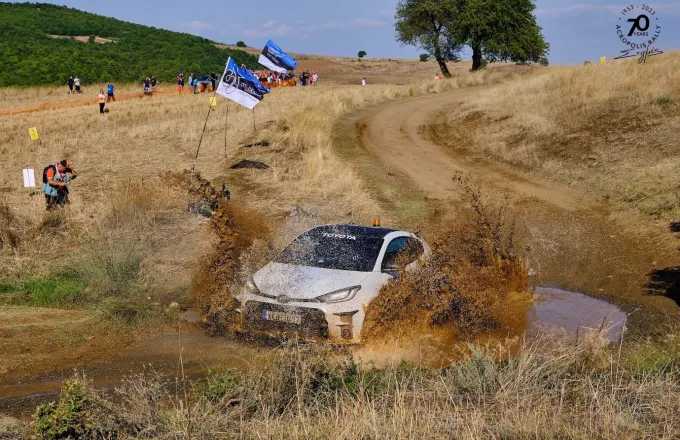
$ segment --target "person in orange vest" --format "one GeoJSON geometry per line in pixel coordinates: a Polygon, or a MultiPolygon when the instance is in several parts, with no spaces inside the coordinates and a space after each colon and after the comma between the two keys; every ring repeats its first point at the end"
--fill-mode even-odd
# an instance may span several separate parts
{"type": "Polygon", "coordinates": [[[98,96],[98,101],[100,109],[100,114],[104,114],[104,109],[106,101],[106,97],[103,89],[100,89],[100,92],[98,96]]]}

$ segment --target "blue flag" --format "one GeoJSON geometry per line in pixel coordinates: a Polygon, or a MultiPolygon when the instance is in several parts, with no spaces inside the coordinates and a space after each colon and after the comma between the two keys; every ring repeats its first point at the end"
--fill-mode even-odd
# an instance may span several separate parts
{"type": "Polygon", "coordinates": [[[269,40],[262,52],[259,58],[258,62],[271,70],[282,73],[286,73],[290,70],[294,70],[297,66],[296,59],[287,54],[271,40],[269,40]]]}
{"type": "Polygon", "coordinates": [[[265,94],[269,93],[270,89],[262,85],[257,77],[245,66],[240,67],[229,57],[223,76],[217,89],[216,93],[221,95],[250,109],[252,109],[263,99],[265,94]]]}

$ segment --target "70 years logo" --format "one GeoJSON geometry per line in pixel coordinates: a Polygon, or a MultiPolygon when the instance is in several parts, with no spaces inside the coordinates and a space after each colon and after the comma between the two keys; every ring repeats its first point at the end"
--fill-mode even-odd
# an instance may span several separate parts
{"type": "Polygon", "coordinates": [[[658,55],[664,53],[656,48],[656,43],[661,34],[661,28],[657,11],[650,5],[642,4],[644,5],[630,5],[624,8],[621,12],[616,27],[618,38],[626,47],[616,59],[639,57],[638,62],[643,64],[649,56],[658,55]]]}

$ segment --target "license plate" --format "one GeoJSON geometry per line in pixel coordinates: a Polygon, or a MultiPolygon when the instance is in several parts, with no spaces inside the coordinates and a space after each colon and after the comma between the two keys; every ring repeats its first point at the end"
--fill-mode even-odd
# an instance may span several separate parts
{"type": "Polygon", "coordinates": [[[302,316],[300,315],[290,314],[281,312],[263,311],[263,318],[266,320],[279,322],[300,325],[302,321],[302,316]]]}

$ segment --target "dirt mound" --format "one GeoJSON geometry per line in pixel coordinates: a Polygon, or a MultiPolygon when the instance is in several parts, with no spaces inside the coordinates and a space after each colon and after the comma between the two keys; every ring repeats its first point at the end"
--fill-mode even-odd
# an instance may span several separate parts
{"type": "Polygon", "coordinates": [[[248,168],[253,169],[268,169],[269,167],[268,165],[262,162],[256,161],[246,160],[242,160],[232,166],[231,165],[231,169],[246,169],[248,168]]]}
{"type": "Polygon", "coordinates": [[[242,207],[236,205],[232,202],[221,201],[211,221],[210,226],[218,239],[211,253],[201,260],[195,275],[192,292],[197,307],[201,312],[206,327],[212,334],[221,334],[229,330],[234,322],[235,315],[234,310],[236,306],[233,296],[238,285],[238,275],[241,264],[241,257],[255,242],[256,237],[266,236],[268,231],[263,221],[256,215],[242,207]]]}

